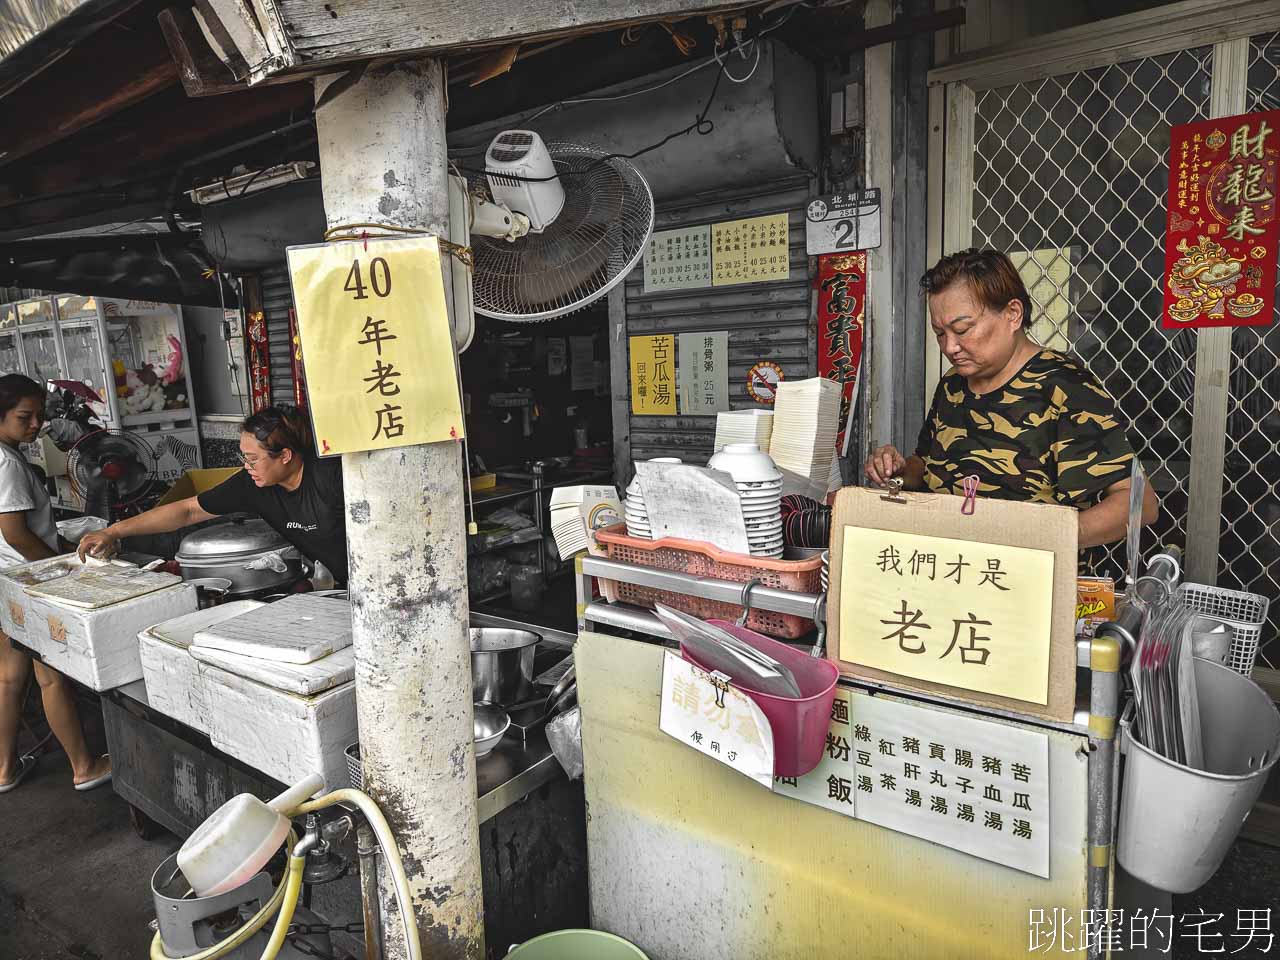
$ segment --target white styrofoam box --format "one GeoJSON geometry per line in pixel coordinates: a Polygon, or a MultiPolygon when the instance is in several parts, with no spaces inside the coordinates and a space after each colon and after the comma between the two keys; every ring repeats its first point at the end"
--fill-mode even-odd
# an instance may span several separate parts
{"type": "Polygon", "coordinates": [[[200,647],[284,663],[303,664],[319,660],[350,646],[352,642],[351,608],[348,599],[297,593],[198,633],[195,642],[200,647]]]}
{"type": "Polygon", "coordinates": [[[243,656],[216,649],[207,649],[197,643],[190,647],[190,655],[196,660],[288,693],[304,696],[312,696],[353,680],[355,672],[355,648],[349,647],[307,664],[287,664],[253,657],[243,656]]]}
{"type": "Polygon", "coordinates": [[[200,663],[199,670],[210,707],[208,736],[215,747],[284,784],[294,784],[313,772],[323,775],[326,791],[350,786],[344,749],[358,739],[355,684],[352,680],[313,696],[301,696],[261,684],[207,663],[200,663]]]}
{"type": "Polygon", "coordinates": [[[76,608],[50,599],[28,595],[25,642],[40,653],[55,669],[99,692],[112,689],[143,678],[137,634],[145,627],[197,610],[196,589],[189,584],[179,583],[126,601],[97,609],[76,608]]]}
{"type": "Polygon", "coordinates": [[[149,705],[161,713],[202,732],[208,732],[207,701],[199,674],[197,661],[190,655],[189,648],[197,632],[217,622],[236,616],[263,604],[250,600],[239,600],[181,616],[149,627],[138,634],[139,652],[149,705]]]}
{"type": "Polygon", "coordinates": [[[0,571],[0,628],[9,636],[22,642],[26,633],[25,624],[28,600],[24,591],[27,586],[66,575],[84,566],[75,553],[12,566],[0,571]]]}

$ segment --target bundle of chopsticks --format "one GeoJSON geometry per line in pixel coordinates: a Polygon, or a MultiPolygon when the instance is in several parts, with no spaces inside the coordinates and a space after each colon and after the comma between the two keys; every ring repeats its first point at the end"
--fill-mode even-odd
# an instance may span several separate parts
{"type": "MultiPolygon", "coordinates": [[[[1184,605],[1166,587],[1154,602],[1148,603],[1140,630],[1139,641],[1130,669],[1136,704],[1134,732],[1141,743],[1170,760],[1197,769],[1204,769],[1202,739],[1193,661],[1193,630],[1197,621],[1197,613],[1184,605]]],[[[1143,577],[1139,581],[1140,591],[1151,579],[1143,577]]]]}

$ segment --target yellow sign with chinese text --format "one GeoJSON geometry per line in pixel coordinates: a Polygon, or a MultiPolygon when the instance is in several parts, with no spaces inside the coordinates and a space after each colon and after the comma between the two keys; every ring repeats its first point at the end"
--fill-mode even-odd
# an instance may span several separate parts
{"type": "Polygon", "coordinates": [[[446,305],[439,247],[435,237],[356,240],[289,248],[287,252],[317,449],[321,456],[459,439],[465,435],[452,333],[446,305]]]}
{"type": "Polygon", "coordinates": [[[1047,704],[1055,557],[1050,551],[848,526],[844,531],[839,627],[842,659],[899,675],[1039,704],[1047,704]]]}
{"type": "Polygon", "coordinates": [[[717,286],[785,280],[790,276],[789,253],[789,227],[788,214],[773,215],[712,224],[712,285],[717,286]]]}
{"type": "Polygon", "coordinates": [[[632,413],[636,415],[660,415],[675,416],[677,412],[676,393],[676,341],[673,335],[629,337],[630,357],[632,413]]]}

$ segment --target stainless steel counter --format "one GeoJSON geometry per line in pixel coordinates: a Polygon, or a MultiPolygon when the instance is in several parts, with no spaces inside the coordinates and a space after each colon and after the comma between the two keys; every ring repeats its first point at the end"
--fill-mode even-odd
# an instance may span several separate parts
{"type": "MultiPolygon", "coordinates": [[[[491,753],[477,760],[477,800],[479,821],[483,823],[526,797],[540,786],[564,776],[562,768],[552,753],[543,730],[531,734],[527,745],[513,732],[508,734],[491,753]]],[[[118,688],[118,692],[143,707],[148,706],[145,684],[140,680],[118,688]]],[[[170,720],[167,724],[176,728],[182,726],[170,720]]]]}

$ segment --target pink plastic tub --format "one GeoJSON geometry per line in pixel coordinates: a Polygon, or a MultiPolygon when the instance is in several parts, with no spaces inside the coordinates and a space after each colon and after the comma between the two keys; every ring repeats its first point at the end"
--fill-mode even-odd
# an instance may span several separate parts
{"type": "MultiPolygon", "coordinates": [[[[775,759],[774,776],[792,778],[802,776],[814,769],[821,760],[830,726],[830,717],[839,670],[831,661],[818,658],[728,621],[710,620],[708,622],[727,631],[789,667],[793,672],[802,694],[802,699],[779,697],[757,692],[737,683],[732,685],[754,700],[769,721],[773,735],[775,759]]],[[[706,666],[682,645],[681,654],[685,660],[705,670],[706,666]]]]}

